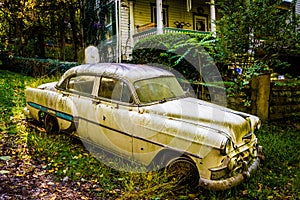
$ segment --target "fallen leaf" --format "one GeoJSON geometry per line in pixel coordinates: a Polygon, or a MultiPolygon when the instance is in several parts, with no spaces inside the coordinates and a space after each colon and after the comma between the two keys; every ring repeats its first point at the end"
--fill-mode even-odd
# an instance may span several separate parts
{"type": "Polygon", "coordinates": [[[0,170],[0,174],[6,174],[10,173],[10,171],[4,170],[0,170]]]}
{"type": "Polygon", "coordinates": [[[54,185],[56,183],[51,182],[46,183],[49,185],[54,185]]]}
{"type": "Polygon", "coordinates": [[[7,161],[7,160],[11,159],[11,156],[0,156],[0,160],[7,161]]]}

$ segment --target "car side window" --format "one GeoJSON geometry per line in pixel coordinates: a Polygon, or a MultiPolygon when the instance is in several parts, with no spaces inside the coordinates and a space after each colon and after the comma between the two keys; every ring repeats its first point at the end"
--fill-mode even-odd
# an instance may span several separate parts
{"type": "Polygon", "coordinates": [[[98,96],[101,97],[103,97],[107,99],[112,99],[112,94],[114,89],[117,82],[117,80],[115,79],[104,77],[101,78],[100,87],[98,92],[98,96]]]}
{"type": "Polygon", "coordinates": [[[122,102],[127,103],[133,103],[133,100],[131,91],[128,85],[124,81],[112,78],[104,77],[101,78],[100,87],[98,92],[98,96],[104,98],[122,102]]]}
{"type": "Polygon", "coordinates": [[[73,92],[78,92],[88,94],[92,94],[95,77],[93,76],[84,75],[80,75],[78,76],[72,77],[70,78],[67,86],[68,90],[72,91],[73,92]]]}

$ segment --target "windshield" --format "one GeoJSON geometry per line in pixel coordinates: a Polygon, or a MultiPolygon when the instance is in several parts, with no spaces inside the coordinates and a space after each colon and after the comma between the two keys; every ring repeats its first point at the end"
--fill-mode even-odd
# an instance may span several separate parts
{"type": "Polygon", "coordinates": [[[169,99],[177,98],[182,97],[184,96],[184,92],[182,88],[178,82],[175,77],[159,77],[155,78],[142,80],[135,82],[134,86],[137,94],[141,103],[149,103],[156,102],[158,101],[163,102],[169,99]]]}

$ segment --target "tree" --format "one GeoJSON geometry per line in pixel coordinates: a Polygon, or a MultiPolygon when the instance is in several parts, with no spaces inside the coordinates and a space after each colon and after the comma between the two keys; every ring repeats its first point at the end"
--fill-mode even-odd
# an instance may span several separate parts
{"type": "Polygon", "coordinates": [[[299,19],[293,14],[293,6],[295,2],[291,3],[291,5],[284,5],[281,0],[237,0],[235,1],[221,0],[217,2],[218,9],[222,16],[221,19],[216,22],[218,28],[217,33],[218,41],[217,46],[220,53],[218,54],[217,61],[226,64],[233,62],[243,68],[247,68],[255,66],[259,70],[267,66],[276,69],[276,67],[280,67],[284,64],[277,59],[283,53],[288,53],[297,50],[297,47],[299,52],[299,34],[296,29],[296,28],[299,23],[299,19]]]}
{"type": "Polygon", "coordinates": [[[80,9],[80,3],[75,0],[56,0],[52,1],[42,0],[24,0],[20,1],[16,0],[3,0],[0,4],[0,12],[1,26],[6,30],[0,31],[1,41],[5,44],[3,48],[6,48],[10,45],[16,54],[20,56],[45,58],[47,41],[52,41],[53,46],[60,47],[55,49],[59,52],[57,59],[66,60],[66,54],[65,49],[67,41],[73,46],[73,60],[77,60],[77,53],[80,44],[82,47],[82,41],[80,41],[80,23],[79,19],[80,9]]]}
{"type": "Polygon", "coordinates": [[[5,0],[1,2],[0,7],[0,11],[1,23],[2,21],[4,23],[0,25],[5,29],[1,32],[1,37],[4,43],[11,42],[13,37],[16,44],[17,47],[18,45],[18,53],[22,53],[23,47],[22,42],[23,38],[24,20],[25,15],[23,10],[24,6],[24,2],[15,0],[5,0]]]}

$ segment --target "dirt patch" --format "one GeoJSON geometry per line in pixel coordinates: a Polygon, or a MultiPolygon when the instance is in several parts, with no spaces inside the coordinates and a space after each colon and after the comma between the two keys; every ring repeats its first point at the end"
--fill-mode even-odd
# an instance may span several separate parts
{"type": "Polygon", "coordinates": [[[85,182],[75,182],[69,181],[67,177],[60,181],[55,180],[54,176],[49,173],[45,167],[37,162],[29,156],[27,147],[18,142],[21,138],[17,135],[6,132],[1,132],[1,139],[0,170],[0,199],[52,199],[50,200],[59,199],[92,199],[96,198],[95,190],[99,190],[100,186],[85,182]]]}

